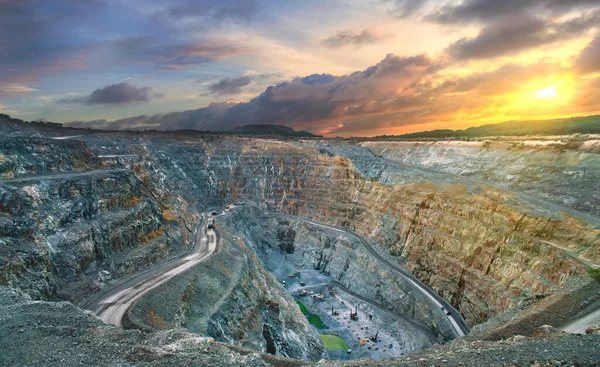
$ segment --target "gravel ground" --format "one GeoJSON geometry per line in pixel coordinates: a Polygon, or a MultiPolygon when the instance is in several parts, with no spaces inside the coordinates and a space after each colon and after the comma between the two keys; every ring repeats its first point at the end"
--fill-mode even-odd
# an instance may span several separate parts
{"type": "Polygon", "coordinates": [[[180,331],[168,331],[153,333],[146,333],[135,330],[126,331],[113,326],[104,325],[97,317],[66,302],[55,303],[49,302],[33,302],[26,296],[6,287],[0,287],[0,366],[171,366],[268,366],[260,354],[251,352],[243,355],[212,339],[180,331]]]}
{"type": "Polygon", "coordinates": [[[584,335],[579,336],[566,336],[558,340],[533,340],[525,339],[521,341],[508,340],[500,342],[469,342],[462,340],[443,347],[439,347],[420,354],[414,354],[406,357],[381,361],[368,361],[362,360],[351,363],[335,364],[324,362],[317,364],[321,367],[336,366],[420,366],[470,366],[474,367],[513,366],[600,366],[600,335],[584,335]]]}
{"type": "MultiPolygon", "coordinates": [[[[56,303],[33,301],[27,296],[9,288],[0,286],[0,366],[239,366],[296,366],[308,363],[263,355],[239,348],[229,347],[212,339],[176,330],[148,333],[135,330],[125,330],[103,324],[97,317],[67,302],[56,303]]],[[[568,335],[548,327],[542,328],[531,338],[515,337],[500,341],[459,340],[444,346],[435,346],[430,350],[400,358],[379,361],[367,360],[358,360],[346,363],[327,361],[320,361],[317,366],[474,366],[600,366],[600,334],[580,335],[568,335]]]]}

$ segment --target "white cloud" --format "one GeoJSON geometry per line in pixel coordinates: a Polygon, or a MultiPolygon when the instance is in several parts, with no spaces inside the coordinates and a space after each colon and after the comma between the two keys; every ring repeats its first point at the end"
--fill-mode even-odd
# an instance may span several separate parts
{"type": "Polygon", "coordinates": [[[0,96],[8,97],[9,96],[16,96],[24,94],[27,94],[38,91],[35,89],[23,84],[7,84],[5,85],[1,85],[0,88],[0,96]]]}

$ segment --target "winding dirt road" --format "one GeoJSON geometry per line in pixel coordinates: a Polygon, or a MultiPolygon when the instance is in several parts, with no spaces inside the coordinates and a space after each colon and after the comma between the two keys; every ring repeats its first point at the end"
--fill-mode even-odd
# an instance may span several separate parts
{"type": "Polygon", "coordinates": [[[96,170],[77,172],[61,172],[51,173],[44,175],[39,175],[20,177],[2,180],[0,182],[9,183],[32,182],[39,182],[49,180],[62,180],[95,176],[110,177],[110,175],[115,174],[127,172],[132,172],[127,169],[106,169],[104,170],[96,170]]]}
{"type": "Polygon", "coordinates": [[[159,266],[128,278],[112,288],[101,293],[81,306],[96,313],[104,322],[122,327],[122,321],[129,308],[146,293],[170,280],[177,275],[185,272],[213,254],[217,249],[218,240],[216,232],[212,229],[207,229],[206,222],[208,214],[203,213],[201,222],[195,234],[194,245],[192,249],[185,257],[172,260],[159,266]]]}
{"type": "Polygon", "coordinates": [[[578,334],[584,334],[587,329],[595,326],[600,324],[600,308],[580,318],[573,321],[565,326],[561,327],[562,330],[569,333],[578,334]]]}

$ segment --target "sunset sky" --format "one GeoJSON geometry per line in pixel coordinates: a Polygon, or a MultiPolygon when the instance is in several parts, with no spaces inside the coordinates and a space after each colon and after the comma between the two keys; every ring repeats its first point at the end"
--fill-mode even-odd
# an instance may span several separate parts
{"type": "Polygon", "coordinates": [[[596,114],[600,112],[600,0],[277,0],[0,0],[0,112],[27,120],[45,120],[99,128],[226,129],[247,124],[279,124],[330,136],[366,136],[403,133],[442,128],[454,129],[496,122],[596,114]]]}

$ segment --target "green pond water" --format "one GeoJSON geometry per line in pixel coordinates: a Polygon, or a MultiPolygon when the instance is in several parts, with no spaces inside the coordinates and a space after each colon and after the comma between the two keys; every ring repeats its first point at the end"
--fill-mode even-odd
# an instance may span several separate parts
{"type": "Polygon", "coordinates": [[[302,312],[306,317],[308,319],[309,323],[315,326],[316,328],[321,329],[328,329],[328,327],[324,324],[319,316],[311,313],[306,308],[300,301],[295,302],[297,303],[299,307],[302,312]]]}
{"type": "MultiPolygon", "coordinates": [[[[326,349],[334,351],[336,350],[345,351],[348,349],[348,345],[344,339],[336,335],[324,334],[320,334],[320,336],[326,349]]],[[[300,301],[297,301],[298,306],[310,323],[319,329],[328,329],[327,325],[324,325],[321,319],[318,315],[313,314],[309,311],[306,308],[300,301]]]]}
{"type": "Polygon", "coordinates": [[[344,339],[336,335],[322,334],[320,336],[326,349],[331,350],[337,350],[346,351],[348,348],[348,346],[344,339]]]}

